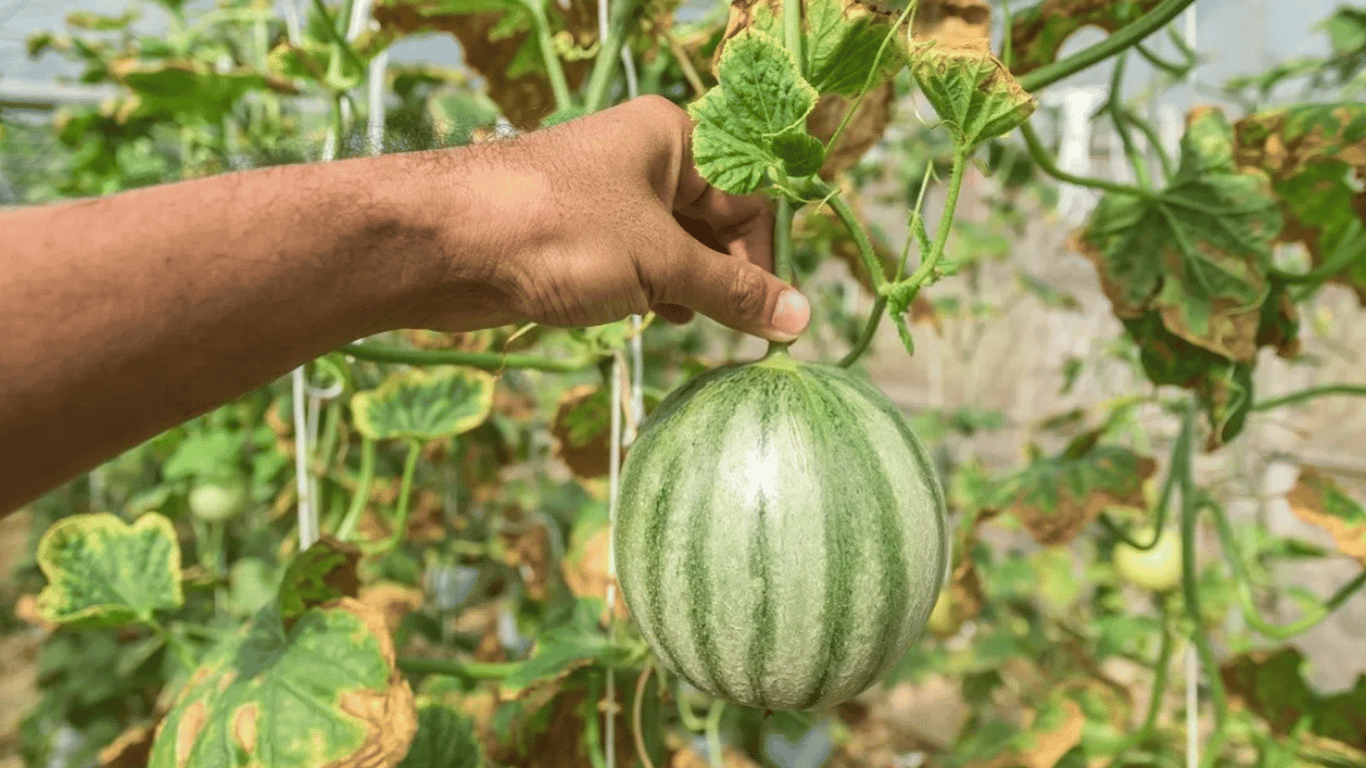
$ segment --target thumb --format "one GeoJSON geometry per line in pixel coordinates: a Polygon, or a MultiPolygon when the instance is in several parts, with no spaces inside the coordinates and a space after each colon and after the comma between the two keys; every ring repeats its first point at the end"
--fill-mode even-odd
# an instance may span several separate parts
{"type": "Polygon", "coordinates": [[[681,249],[682,253],[672,259],[660,281],[654,287],[658,302],[682,305],[695,310],[728,327],[769,340],[783,342],[791,341],[804,331],[810,320],[810,307],[806,298],[797,290],[763,269],[741,258],[719,253],[689,239],[689,246],[681,249]]]}

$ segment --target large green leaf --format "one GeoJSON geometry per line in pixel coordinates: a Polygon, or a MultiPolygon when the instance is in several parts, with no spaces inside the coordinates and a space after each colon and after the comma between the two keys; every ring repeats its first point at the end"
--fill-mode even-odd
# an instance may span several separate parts
{"type": "Polygon", "coordinates": [[[1182,140],[1181,165],[1167,188],[1148,198],[1113,192],[1102,197],[1078,240],[1081,250],[1094,262],[1117,317],[1134,320],[1153,310],[1159,313],[1168,332],[1230,360],[1252,362],[1262,307],[1269,294],[1268,272],[1272,246],[1282,227],[1278,203],[1264,172],[1234,168],[1230,127],[1219,112],[1208,109],[1194,118],[1182,140]]]}
{"type": "Polygon", "coordinates": [[[431,440],[460,434],[474,428],[484,421],[490,412],[495,378],[486,372],[468,369],[453,369],[438,373],[415,369],[406,372],[394,374],[376,389],[357,393],[352,397],[351,406],[358,430],[370,439],[404,439],[431,440]]]}
{"type": "Polygon", "coordinates": [[[219,71],[207,68],[200,62],[171,60],[146,61],[120,58],[109,66],[114,78],[134,91],[136,98],[125,109],[122,118],[140,117],[183,122],[190,118],[218,124],[247,92],[255,90],[273,90],[293,91],[293,87],[286,82],[246,69],[219,71]]]}
{"type": "MultiPolygon", "coordinates": [[[[870,91],[905,65],[901,50],[906,37],[904,28],[889,38],[898,15],[857,0],[804,0],[801,36],[802,70],[807,81],[820,95],[833,94],[854,98],[860,94],[876,61],[877,69],[869,83],[870,91]]],[[[762,32],[777,40],[784,40],[782,0],[761,0],[760,2],[732,4],[728,29],[730,37],[722,42],[724,46],[747,29],[762,32]]]]}
{"type": "Polygon", "coordinates": [[[1366,301],[1366,196],[1353,188],[1360,183],[1352,177],[1366,174],[1366,103],[1346,102],[1298,105],[1245,117],[1236,123],[1236,159],[1240,166],[1264,169],[1269,174],[1287,219],[1281,241],[1304,243],[1315,266],[1338,265],[1328,278],[1352,289],[1364,307],[1366,301]]]}
{"type": "Polygon", "coordinates": [[[39,615],[50,621],[81,626],[110,626],[152,620],[153,611],[179,608],[183,603],[180,568],[180,551],[171,521],[158,514],[145,514],[131,526],[113,514],[79,514],[57,521],[44,534],[37,547],[36,560],[49,582],[37,597],[39,615]]]}
{"type": "Polygon", "coordinates": [[[394,668],[394,650],[381,613],[347,597],[306,611],[287,629],[276,604],[261,610],[250,623],[212,648],[158,728],[149,763],[153,768],[233,768],[244,765],[309,768],[324,765],[396,766],[408,751],[417,725],[412,693],[403,675],[394,668]]]}
{"type": "Polygon", "coordinates": [[[699,171],[713,186],[733,194],[753,193],[765,180],[766,171],[782,167],[782,161],[771,149],[771,138],[783,132],[788,136],[803,132],[805,118],[817,102],[817,91],[800,77],[794,57],[773,37],[758,30],[743,30],[727,43],[717,67],[718,84],[690,106],[688,110],[697,122],[693,135],[693,155],[699,171]]]}
{"type": "Polygon", "coordinates": [[[604,613],[604,603],[599,599],[579,597],[575,601],[572,613],[566,622],[543,631],[538,637],[530,657],[502,680],[500,687],[502,694],[513,697],[538,681],[556,676],[593,661],[608,660],[613,652],[613,646],[609,644],[606,634],[599,624],[599,619],[604,613]]]}

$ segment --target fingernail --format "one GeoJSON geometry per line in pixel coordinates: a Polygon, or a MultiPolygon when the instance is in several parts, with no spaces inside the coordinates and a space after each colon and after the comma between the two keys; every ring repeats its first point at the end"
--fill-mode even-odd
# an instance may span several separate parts
{"type": "Polygon", "coordinates": [[[810,307],[806,298],[799,292],[790,288],[781,294],[776,304],[770,323],[771,329],[790,338],[785,340],[795,339],[807,326],[810,316],[810,307]]]}

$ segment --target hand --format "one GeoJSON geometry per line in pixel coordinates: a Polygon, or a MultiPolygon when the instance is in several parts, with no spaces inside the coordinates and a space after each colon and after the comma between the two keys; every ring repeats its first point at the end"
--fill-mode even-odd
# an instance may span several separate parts
{"type": "MultiPolygon", "coordinates": [[[[791,341],[807,327],[810,307],[803,295],[772,275],[773,210],[764,196],[733,196],[711,187],[695,170],[691,153],[692,123],[686,112],[662,97],[646,96],[598,113],[512,140],[479,146],[479,169],[471,192],[480,197],[491,229],[484,243],[495,262],[492,292],[502,297],[514,318],[560,327],[598,325],[651,310],[673,323],[688,322],[696,310],[731,328],[772,340],[791,341]]],[[[469,305],[467,290],[449,290],[444,303],[461,309],[437,309],[423,325],[450,328],[468,325],[462,314],[469,305]]]]}

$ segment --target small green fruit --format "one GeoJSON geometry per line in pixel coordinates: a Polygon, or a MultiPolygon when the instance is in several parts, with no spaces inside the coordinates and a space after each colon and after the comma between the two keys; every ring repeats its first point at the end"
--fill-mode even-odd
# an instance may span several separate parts
{"type": "MultiPolygon", "coordinates": [[[[1121,577],[1138,586],[1156,592],[1167,592],[1179,586],[1182,580],[1182,544],[1179,532],[1173,527],[1167,527],[1161,533],[1157,542],[1152,548],[1145,550],[1121,542],[1114,548],[1113,563],[1121,577]]],[[[1152,542],[1153,530],[1149,526],[1130,532],[1129,538],[1140,543],[1152,542]]]]}

